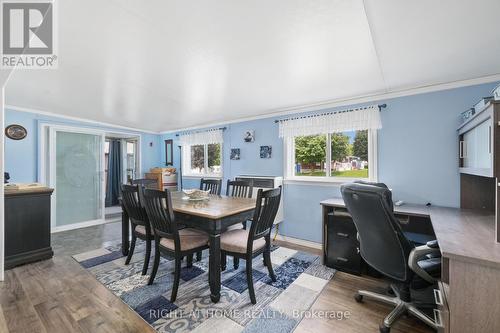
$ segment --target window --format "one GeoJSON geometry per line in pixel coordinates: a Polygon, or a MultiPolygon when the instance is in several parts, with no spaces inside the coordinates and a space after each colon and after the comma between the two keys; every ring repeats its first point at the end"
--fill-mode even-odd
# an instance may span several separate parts
{"type": "Polygon", "coordinates": [[[286,140],[286,175],[287,179],[303,180],[330,181],[346,181],[354,179],[376,179],[376,130],[361,130],[357,131],[347,131],[336,133],[302,136],[297,136],[286,140]]]}
{"type": "Polygon", "coordinates": [[[210,144],[188,145],[183,146],[183,175],[192,176],[207,176],[218,177],[222,176],[222,165],[221,146],[220,142],[215,144],[210,144]]]}

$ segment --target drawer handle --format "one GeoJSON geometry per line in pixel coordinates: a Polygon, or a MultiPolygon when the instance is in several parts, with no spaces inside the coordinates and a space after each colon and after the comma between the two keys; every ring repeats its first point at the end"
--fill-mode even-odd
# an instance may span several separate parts
{"type": "Polygon", "coordinates": [[[348,234],[340,232],[337,232],[337,235],[341,237],[347,238],[350,236],[348,234]]]}
{"type": "Polygon", "coordinates": [[[437,289],[435,289],[433,290],[434,294],[434,297],[436,305],[442,306],[444,305],[441,291],[437,289]]]}
{"type": "Polygon", "coordinates": [[[341,257],[337,257],[336,260],[338,261],[345,262],[343,263],[348,262],[348,259],[341,257]]]}
{"type": "Polygon", "coordinates": [[[441,311],[437,309],[433,309],[434,313],[435,322],[436,326],[440,327],[444,327],[443,324],[442,318],[441,311]]]}

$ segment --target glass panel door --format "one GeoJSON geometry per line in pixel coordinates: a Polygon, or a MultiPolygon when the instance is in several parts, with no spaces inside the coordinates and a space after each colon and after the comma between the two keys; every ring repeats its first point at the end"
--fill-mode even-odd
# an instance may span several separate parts
{"type": "Polygon", "coordinates": [[[103,202],[104,178],[102,177],[104,164],[103,160],[104,156],[103,151],[104,139],[103,135],[97,134],[59,130],[52,128],[51,133],[51,184],[55,189],[55,223],[53,227],[60,227],[104,219],[103,202]]]}

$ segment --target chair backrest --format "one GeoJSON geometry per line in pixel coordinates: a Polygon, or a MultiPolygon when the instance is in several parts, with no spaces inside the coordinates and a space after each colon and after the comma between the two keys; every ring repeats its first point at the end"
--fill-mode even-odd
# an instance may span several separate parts
{"type": "Polygon", "coordinates": [[[201,178],[200,185],[200,190],[204,190],[205,191],[209,190],[211,195],[212,194],[219,195],[221,194],[222,180],[220,179],[207,179],[201,178]]]}
{"type": "Polygon", "coordinates": [[[360,253],[364,260],[371,266],[383,274],[397,281],[406,282],[410,281],[413,274],[408,265],[409,254],[414,247],[410,241],[405,237],[399,223],[394,215],[392,208],[392,192],[388,189],[380,186],[351,183],[340,186],[343,199],[357,229],[360,243],[360,253]]]}
{"type": "Polygon", "coordinates": [[[144,189],[144,205],[155,236],[174,239],[176,248],[180,248],[177,224],[175,218],[173,211],[170,191],[167,189],[163,191],[151,189],[144,189]]]}
{"type": "Polygon", "coordinates": [[[264,191],[261,189],[258,190],[256,202],[256,206],[249,234],[247,248],[251,248],[253,244],[253,240],[263,237],[269,236],[279,207],[282,189],[280,185],[278,188],[268,190],[264,191]]]}
{"type": "Polygon", "coordinates": [[[133,224],[148,225],[148,221],[146,211],[142,205],[139,190],[140,186],[136,185],[131,185],[121,184],[122,198],[122,203],[127,212],[130,219],[133,224]]]}
{"type": "MultiPolygon", "coordinates": [[[[356,180],[352,183],[360,184],[376,186],[381,188],[388,189],[389,189],[387,185],[385,183],[368,181],[366,180],[356,180]]],[[[388,204],[392,212],[394,209],[394,205],[392,199],[392,194],[389,198],[388,196],[388,204]]]]}
{"type": "Polygon", "coordinates": [[[156,179],[151,179],[143,178],[141,179],[135,179],[131,180],[131,185],[140,185],[146,188],[153,189],[154,189],[157,187],[157,183],[158,183],[156,179]]]}
{"type": "Polygon", "coordinates": [[[248,198],[252,198],[253,186],[253,181],[251,180],[248,181],[244,180],[233,180],[235,181],[228,180],[227,182],[226,193],[227,196],[236,197],[248,198]]]}
{"type": "Polygon", "coordinates": [[[141,178],[143,179],[137,179],[131,180],[131,184],[134,185],[138,185],[139,193],[139,198],[141,203],[144,207],[144,202],[143,195],[144,189],[157,189],[157,184],[158,184],[157,180],[153,179],[141,178]]]}

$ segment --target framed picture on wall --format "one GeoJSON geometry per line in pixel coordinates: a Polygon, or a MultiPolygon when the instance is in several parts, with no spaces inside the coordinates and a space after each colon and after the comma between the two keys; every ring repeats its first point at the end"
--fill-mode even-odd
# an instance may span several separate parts
{"type": "Polygon", "coordinates": [[[272,146],[260,146],[260,158],[267,159],[271,158],[272,154],[272,146]]]}
{"type": "Polygon", "coordinates": [[[230,154],[230,159],[233,160],[240,160],[240,148],[232,148],[230,154]]]}
{"type": "Polygon", "coordinates": [[[244,142],[250,143],[255,141],[255,131],[253,130],[246,130],[244,134],[244,142]]]}

